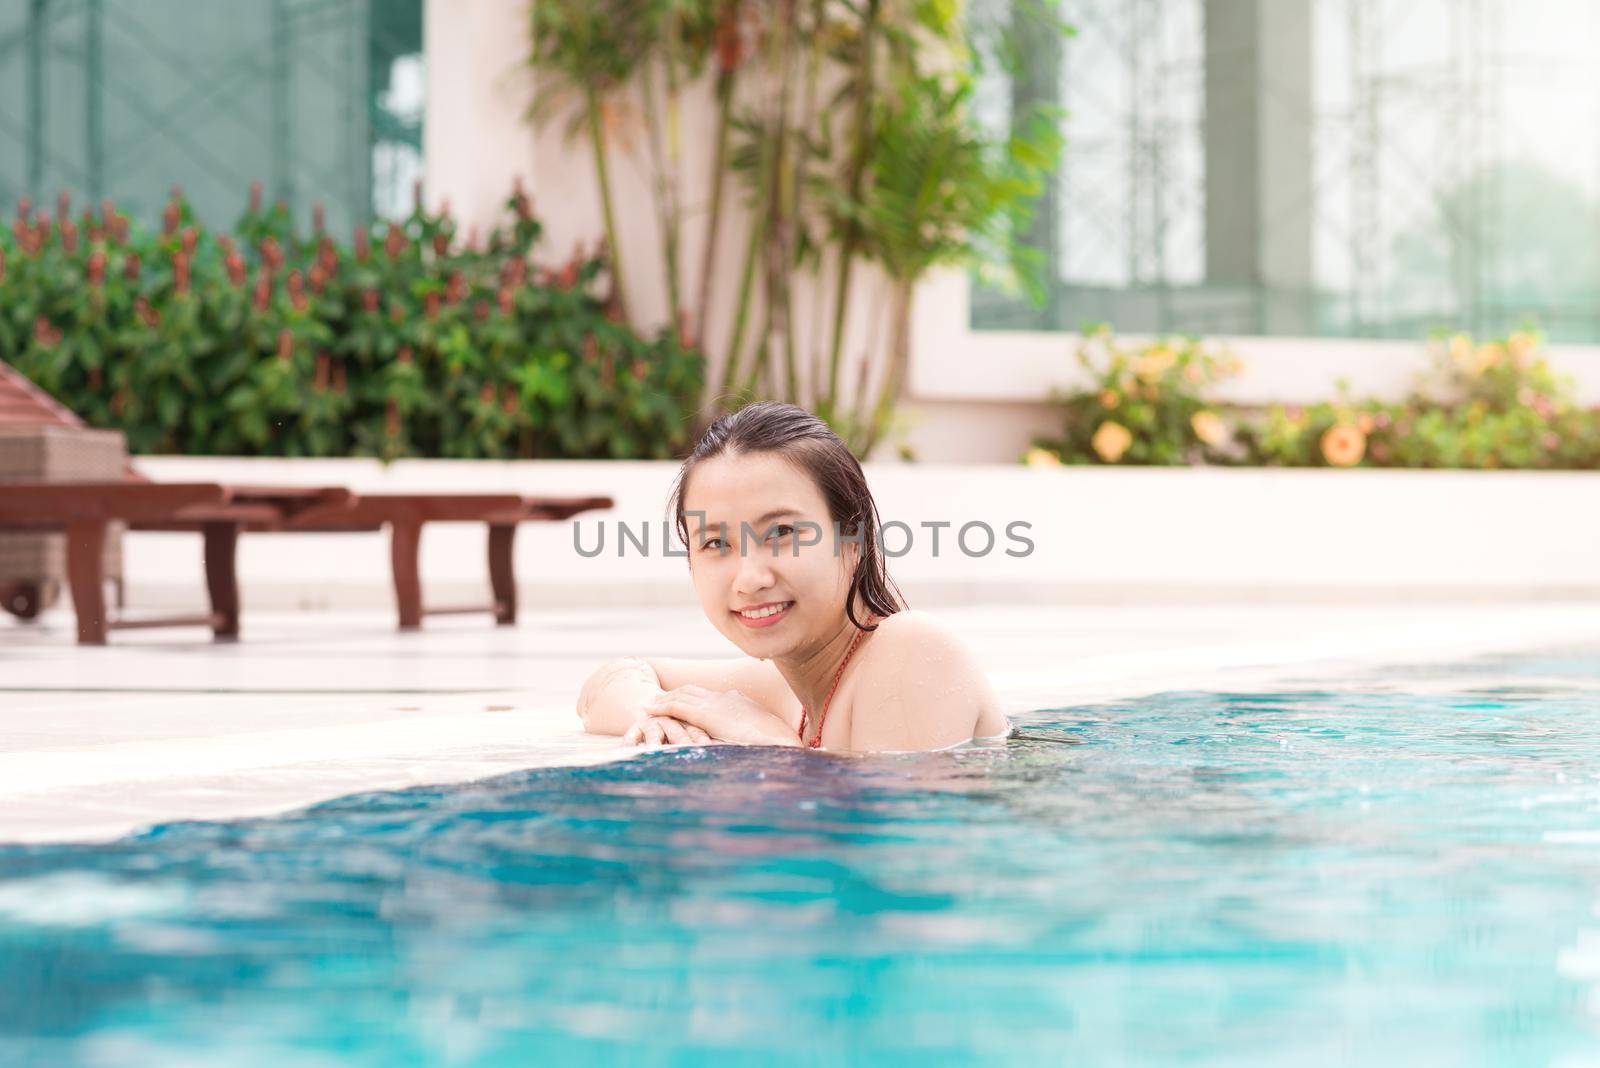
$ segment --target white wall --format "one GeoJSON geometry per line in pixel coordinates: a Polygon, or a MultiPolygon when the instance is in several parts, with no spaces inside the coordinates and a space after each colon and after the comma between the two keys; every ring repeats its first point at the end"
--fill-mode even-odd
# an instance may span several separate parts
{"type": "MultiPolygon", "coordinates": [[[[1030,468],[1017,465],[874,464],[866,467],[883,519],[912,527],[912,551],[891,561],[891,571],[915,603],[1109,602],[1148,599],[1356,599],[1570,597],[1600,594],[1600,474],[1563,472],[1464,472],[1312,469],[1030,468]],[[975,520],[989,524],[999,539],[993,552],[969,557],[951,543],[958,528],[975,520]],[[1004,535],[1014,521],[1035,546],[1025,557],[1005,554],[1024,547],[1004,535]],[[948,522],[935,555],[928,523],[948,522]]],[[[605,520],[608,540],[604,555],[590,559],[575,552],[571,523],[525,524],[518,534],[516,560],[522,594],[529,604],[694,603],[685,560],[660,553],[661,524],[675,463],[402,461],[386,467],[370,460],[253,460],[175,457],[140,459],[140,470],[160,480],[351,486],[359,490],[610,494],[618,507],[580,519],[586,546],[605,520]],[[650,527],[651,556],[617,555],[615,524],[650,527]]],[[[239,574],[248,607],[349,608],[391,604],[387,535],[247,535],[241,540],[239,574]]],[[[191,534],[131,534],[124,542],[131,603],[135,608],[204,603],[199,539],[191,534]]],[[[476,524],[436,524],[426,530],[421,553],[428,603],[487,602],[483,530],[476,524]]],[[[967,547],[979,551],[981,530],[972,529],[967,547]]],[[[890,547],[899,549],[904,532],[890,531],[890,547]]]]}

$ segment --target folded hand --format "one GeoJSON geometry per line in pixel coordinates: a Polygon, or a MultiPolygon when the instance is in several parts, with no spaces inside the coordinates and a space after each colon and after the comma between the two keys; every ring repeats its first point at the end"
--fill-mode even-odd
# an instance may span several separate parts
{"type": "Polygon", "coordinates": [[[624,745],[652,746],[692,744],[711,744],[711,739],[704,730],[669,716],[647,715],[637,721],[621,738],[624,745]]]}
{"type": "Polygon", "coordinates": [[[698,728],[715,740],[741,744],[799,746],[800,741],[794,728],[775,713],[737,691],[716,691],[695,685],[686,685],[662,693],[645,704],[644,713],[653,718],[667,717],[685,726],[698,728]]]}

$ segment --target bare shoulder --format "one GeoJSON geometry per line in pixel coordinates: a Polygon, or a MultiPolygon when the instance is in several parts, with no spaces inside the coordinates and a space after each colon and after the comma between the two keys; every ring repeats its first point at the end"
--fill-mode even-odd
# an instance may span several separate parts
{"type": "Polygon", "coordinates": [[[879,623],[870,651],[863,663],[852,706],[851,748],[858,750],[917,750],[941,748],[968,740],[1002,719],[998,702],[980,663],[965,642],[945,623],[925,611],[907,610],[890,616],[879,623]]]}

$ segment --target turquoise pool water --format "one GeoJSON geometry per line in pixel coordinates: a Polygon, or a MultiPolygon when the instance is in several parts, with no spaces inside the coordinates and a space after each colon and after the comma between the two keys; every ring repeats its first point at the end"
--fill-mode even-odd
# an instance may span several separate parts
{"type": "Polygon", "coordinates": [[[1186,693],[1022,716],[1026,738],[990,748],[868,760],[731,748],[656,752],[615,766],[529,771],[481,783],[351,797],[277,819],[168,826],[107,845],[0,848],[0,1065],[288,1065],[787,1064],[1514,1065],[1600,1065],[1600,658],[1565,655],[1469,665],[1441,686],[1394,674],[1358,692],[1186,693]]]}

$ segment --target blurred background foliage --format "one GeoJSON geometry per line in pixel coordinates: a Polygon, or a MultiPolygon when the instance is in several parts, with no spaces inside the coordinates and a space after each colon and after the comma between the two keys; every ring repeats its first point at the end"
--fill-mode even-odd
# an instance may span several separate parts
{"type": "Polygon", "coordinates": [[[520,189],[508,200],[506,222],[484,237],[459,234],[450,214],[425,212],[419,194],[410,216],[342,244],[324,230],[319,209],[310,233],[298,233],[285,206],[263,207],[258,185],[232,234],[213,233],[198,222],[179,190],[174,190],[158,227],[140,226],[109,202],[76,215],[64,194],[52,214],[23,199],[0,243],[0,356],[98,427],[123,430],[134,452],[296,456],[665,458],[684,450],[703,377],[700,357],[670,333],[646,341],[625,325],[593,290],[603,262],[581,252],[559,269],[536,271],[529,258],[542,230],[520,189]]]}

